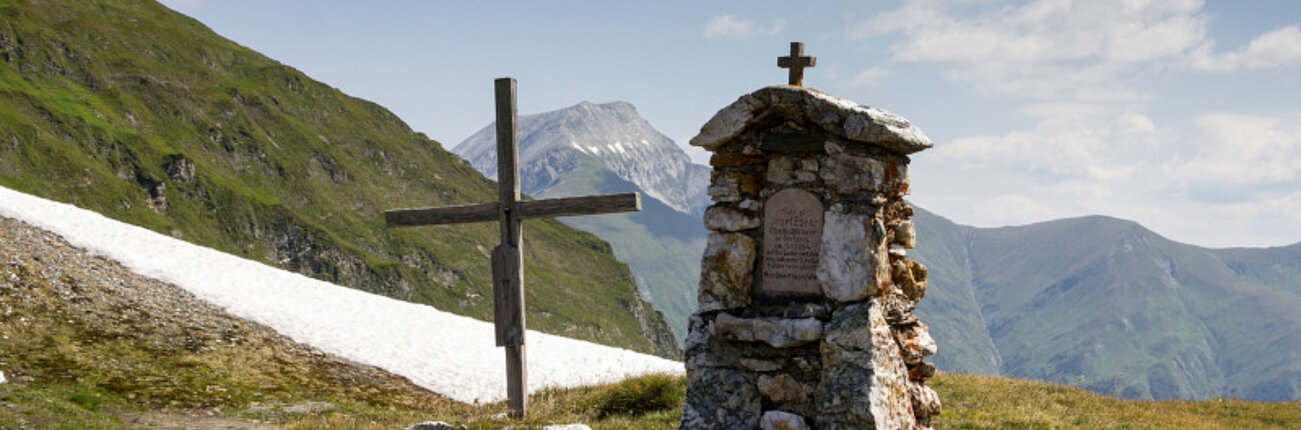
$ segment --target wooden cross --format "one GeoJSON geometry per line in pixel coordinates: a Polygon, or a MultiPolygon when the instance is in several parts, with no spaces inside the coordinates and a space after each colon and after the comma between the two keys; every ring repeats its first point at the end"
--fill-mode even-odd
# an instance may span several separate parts
{"type": "Polygon", "coordinates": [[[515,417],[524,417],[527,407],[527,377],[525,345],[525,311],[521,249],[521,220],[526,219],[641,211],[641,196],[637,193],[630,193],[521,201],[518,168],[518,135],[516,127],[516,81],[512,78],[499,78],[495,82],[499,202],[434,208],[389,210],[385,212],[387,227],[400,227],[460,223],[499,221],[502,241],[492,252],[491,263],[493,279],[494,311],[496,344],[506,348],[508,406],[515,417]]]}
{"type": "Polygon", "coordinates": [[[803,56],[803,42],[791,42],[790,47],[790,56],[778,57],[778,66],[781,68],[789,68],[788,81],[788,85],[802,86],[803,70],[806,67],[814,67],[816,63],[816,57],[803,56]]]}

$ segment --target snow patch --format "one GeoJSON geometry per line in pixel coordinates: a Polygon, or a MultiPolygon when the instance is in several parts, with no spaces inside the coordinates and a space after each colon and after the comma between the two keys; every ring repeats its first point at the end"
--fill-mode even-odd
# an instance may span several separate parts
{"type": "MultiPolygon", "coordinates": [[[[74,245],[118,261],[136,273],[174,284],[236,316],[267,325],[282,334],[326,352],[405,376],[416,384],[462,402],[492,402],[505,398],[504,350],[496,348],[492,324],[414,304],[335,285],[189,243],[111,219],[71,205],[54,202],[0,187],[0,216],[14,218],[62,236],[74,245]]],[[[531,393],[546,387],[568,387],[604,383],[649,373],[683,374],[683,363],[621,349],[530,331],[527,356],[531,393]]]]}

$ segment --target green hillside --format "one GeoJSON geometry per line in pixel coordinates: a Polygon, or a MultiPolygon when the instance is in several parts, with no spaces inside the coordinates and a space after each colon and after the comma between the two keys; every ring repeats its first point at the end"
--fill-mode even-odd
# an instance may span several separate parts
{"type": "Polygon", "coordinates": [[[918,310],[932,326],[941,350],[940,368],[984,373],[989,370],[987,339],[993,339],[998,374],[1059,382],[1123,397],[1152,399],[1234,397],[1269,401],[1301,399],[1301,305],[1298,248],[1212,250],[1169,241],[1133,222],[1098,216],[1066,219],[1023,226],[985,229],[961,227],[920,210],[918,259],[931,267],[931,291],[918,310]]]}
{"type": "MultiPolygon", "coordinates": [[[[642,212],[594,217],[578,217],[562,219],[565,224],[596,234],[611,243],[619,260],[627,262],[635,275],[643,297],[663,313],[679,344],[687,335],[687,319],[697,308],[696,287],[699,281],[700,256],[705,246],[707,235],[699,216],[680,213],[653,198],[644,198],[642,212]]],[[[584,157],[579,166],[565,174],[564,179],[544,191],[542,195],[560,197],[603,193],[640,192],[636,185],[623,180],[592,158],[584,157]]]]}
{"type": "MultiPolygon", "coordinates": [[[[190,241],[330,281],[483,319],[492,315],[488,253],[498,238],[495,224],[392,230],[384,229],[381,212],[390,208],[473,203],[495,200],[495,184],[378,105],[351,97],[219,36],[197,22],[148,0],[57,2],[3,0],[0,9],[0,185],[79,206],[190,241]]],[[[529,325],[539,330],[667,356],[677,354],[663,319],[638,296],[628,268],[614,259],[607,242],[554,221],[526,222],[524,237],[529,325]]]]}

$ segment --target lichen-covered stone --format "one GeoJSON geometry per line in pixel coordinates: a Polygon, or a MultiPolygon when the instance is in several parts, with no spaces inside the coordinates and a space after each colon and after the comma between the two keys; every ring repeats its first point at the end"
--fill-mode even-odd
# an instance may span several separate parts
{"type": "Polygon", "coordinates": [[[755,342],[762,341],[776,348],[786,348],[805,344],[820,339],[822,335],[822,322],[813,318],[794,319],[772,318],[740,318],[724,313],[717,316],[714,325],[714,335],[730,341],[741,342],[755,342]]]}
{"type": "Polygon", "coordinates": [[[760,224],[760,220],[758,214],[750,211],[746,211],[731,207],[725,206],[711,206],[706,211],[703,217],[705,228],[712,231],[733,232],[757,228],[760,224]]]}
{"type": "Polygon", "coordinates": [[[777,184],[788,184],[796,181],[795,176],[796,164],[793,158],[785,156],[776,156],[769,160],[766,172],[766,178],[767,182],[777,184]]]}
{"type": "Polygon", "coordinates": [[[937,351],[937,347],[933,339],[930,335],[927,326],[919,321],[905,326],[894,326],[894,336],[899,344],[904,362],[911,365],[919,363],[926,358],[934,355],[937,351]]]}
{"type": "Polygon", "coordinates": [[[902,246],[908,249],[913,249],[916,245],[916,234],[914,222],[910,219],[905,219],[894,225],[893,232],[893,242],[902,246]]]}
{"type": "Polygon", "coordinates": [[[722,109],[701,128],[701,132],[690,140],[691,145],[711,150],[717,149],[740,134],[762,114],[768,111],[774,111],[786,117],[803,117],[824,129],[854,142],[871,145],[900,154],[913,153],[933,146],[929,138],[919,129],[903,118],[890,112],[832,96],[807,88],[783,85],[766,87],[741,97],[737,101],[722,109]]]}
{"type": "Polygon", "coordinates": [[[702,147],[707,150],[714,150],[742,132],[747,125],[753,120],[756,111],[767,105],[758,98],[752,95],[746,95],[717,113],[701,128],[701,132],[690,140],[690,145],[702,147]]]}
{"type": "Polygon", "coordinates": [[[749,236],[737,233],[710,233],[702,260],[699,297],[701,311],[708,311],[747,306],[750,302],[750,291],[754,268],[755,257],[755,240],[749,236]]]}
{"type": "Polygon", "coordinates": [[[816,421],[819,429],[899,429],[910,428],[915,422],[908,405],[906,369],[881,309],[872,299],[866,302],[849,304],[835,311],[824,329],[824,340],[821,344],[822,370],[815,400],[819,411],[816,421]]]}
{"type": "Polygon", "coordinates": [[[681,428],[685,430],[738,429],[750,430],[759,426],[761,410],[761,403],[754,376],[746,372],[723,368],[700,368],[688,373],[686,401],[681,421],[681,428]]]}
{"type": "Polygon", "coordinates": [[[838,193],[844,195],[850,195],[863,191],[878,191],[885,176],[885,165],[877,158],[861,157],[842,153],[837,155],[829,156],[822,165],[818,173],[824,183],[831,187],[838,193]]]}
{"type": "Polygon", "coordinates": [[[919,417],[928,417],[938,415],[942,412],[942,406],[938,395],[933,389],[918,382],[911,382],[909,388],[908,392],[914,414],[919,417]]]}
{"type": "Polygon", "coordinates": [[[747,369],[757,372],[769,372],[779,370],[786,366],[782,360],[770,360],[746,358],[740,358],[738,361],[741,366],[747,369]]]}
{"type": "Polygon", "coordinates": [[[715,175],[706,191],[709,196],[714,202],[723,203],[733,203],[742,200],[740,185],[740,176],[736,174],[724,173],[715,175]]]}
{"type": "Polygon", "coordinates": [[[914,302],[921,300],[926,295],[927,285],[927,270],[925,266],[915,261],[906,259],[897,259],[891,265],[892,270],[891,277],[893,281],[900,289],[903,294],[910,300],[914,302]]]}
{"type": "Polygon", "coordinates": [[[760,430],[807,430],[809,429],[803,417],[796,414],[783,411],[768,411],[761,417],[760,430]]]}
{"type": "Polygon", "coordinates": [[[762,394],[771,402],[778,405],[805,403],[813,391],[813,388],[801,383],[792,376],[785,374],[779,374],[774,376],[766,375],[760,375],[758,382],[758,390],[762,394]]]}
{"type": "Polygon", "coordinates": [[[877,290],[875,274],[878,261],[877,248],[870,243],[866,226],[870,218],[863,214],[845,213],[843,205],[835,204],[824,213],[823,240],[817,275],[824,295],[835,300],[845,302],[862,300],[875,294],[877,290]]]}

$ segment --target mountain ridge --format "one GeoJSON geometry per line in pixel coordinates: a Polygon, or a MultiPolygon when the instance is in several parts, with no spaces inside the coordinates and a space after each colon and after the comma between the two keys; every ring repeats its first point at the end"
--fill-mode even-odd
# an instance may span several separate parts
{"type": "MultiPolygon", "coordinates": [[[[935,244],[919,238],[918,259],[932,267],[932,300],[922,300],[918,311],[934,326],[945,326],[952,315],[981,315],[994,348],[994,368],[975,366],[979,372],[1033,378],[1087,387],[1099,392],[1133,398],[1201,398],[1236,396],[1258,400],[1287,400],[1299,397],[1301,358],[1286,352],[1301,345],[1301,337],[1289,334],[1301,328],[1301,321],[1286,306],[1301,308],[1301,295],[1295,295],[1296,278],[1267,278],[1255,286],[1232,274],[1224,254],[1277,254],[1269,249],[1243,251],[1208,249],[1169,240],[1133,221],[1101,215],[1077,217],[1011,227],[985,228],[965,227],[929,214],[918,217],[918,231],[956,229],[965,234],[965,243],[947,243],[943,246],[963,248],[946,256],[925,250],[935,244]],[[939,297],[968,294],[976,300],[956,304],[939,297]],[[969,272],[965,278],[934,277],[945,271],[969,272]]],[[[942,353],[936,362],[943,368],[972,366],[972,360],[942,353]]],[[[963,344],[952,331],[934,333],[940,345],[963,344]]]]}

